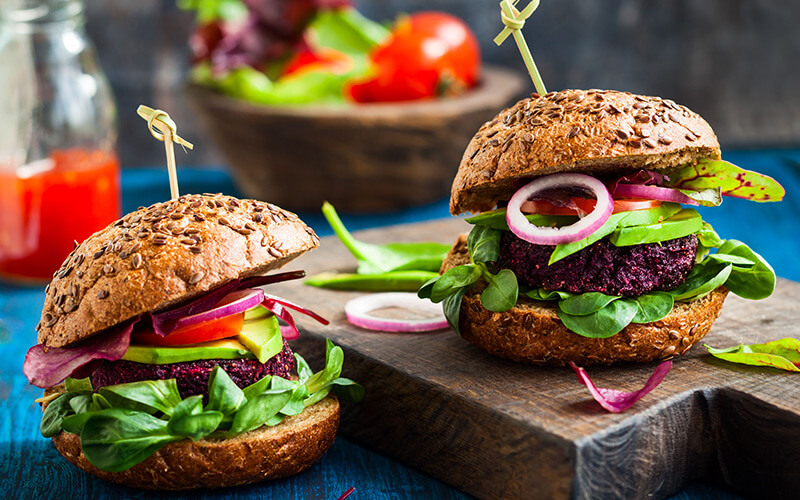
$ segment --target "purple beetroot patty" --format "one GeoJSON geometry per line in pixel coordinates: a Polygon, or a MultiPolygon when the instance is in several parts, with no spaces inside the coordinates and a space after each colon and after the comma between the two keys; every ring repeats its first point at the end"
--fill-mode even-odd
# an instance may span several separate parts
{"type": "Polygon", "coordinates": [[[501,246],[498,264],[500,268],[512,269],[519,281],[532,287],[576,293],[599,292],[609,295],[638,296],[651,291],[667,291],[683,283],[694,263],[698,241],[695,234],[658,243],[618,247],[603,239],[549,266],[547,264],[554,246],[531,244],[505,230],[501,237],[501,246]]]}
{"type": "Polygon", "coordinates": [[[283,350],[265,363],[250,359],[219,359],[203,360],[166,364],[149,364],[133,362],[125,360],[103,362],[91,375],[91,381],[95,391],[100,387],[144,380],[158,380],[175,378],[182,398],[199,394],[208,396],[208,380],[211,372],[215,366],[221,366],[235,383],[242,389],[268,375],[272,375],[287,378],[295,366],[295,359],[287,342],[285,340],[283,350]]]}

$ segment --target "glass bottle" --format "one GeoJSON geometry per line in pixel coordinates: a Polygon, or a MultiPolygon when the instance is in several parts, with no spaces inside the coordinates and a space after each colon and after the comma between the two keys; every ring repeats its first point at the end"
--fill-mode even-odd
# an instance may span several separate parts
{"type": "Polygon", "coordinates": [[[73,248],[73,241],[82,241],[120,216],[119,165],[116,154],[116,114],[113,96],[84,29],[83,4],[81,0],[1,0],[0,5],[0,277],[6,280],[40,282],[49,280],[73,248]]]}

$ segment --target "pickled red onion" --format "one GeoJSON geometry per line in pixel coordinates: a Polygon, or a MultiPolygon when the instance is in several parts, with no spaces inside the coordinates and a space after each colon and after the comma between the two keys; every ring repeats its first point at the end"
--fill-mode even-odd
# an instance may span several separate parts
{"type": "Polygon", "coordinates": [[[613,200],[605,185],[596,178],[584,174],[568,173],[561,173],[540,177],[530,182],[518,190],[511,198],[507,206],[506,219],[510,230],[518,237],[531,243],[543,245],[554,245],[582,240],[592,234],[606,222],[613,212],[613,200]],[[535,195],[544,191],[564,188],[568,189],[583,188],[593,192],[597,201],[593,211],[573,224],[560,227],[547,227],[537,226],[529,222],[521,210],[522,204],[535,195]]]}
{"type": "Polygon", "coordinates": [[[350,323],[366,329],[389,332],[425,332],[447,328],[448,324],[440,306],[429,301],[418,298],[416,294],[412,293],[393,292],[366,295],[350,300],[345,306],[346,317],[350,323]],[[418,311],[436,315],[429,319],[397,319],[374,316],[370,314],[374,310],[393,307],[418,311]]]}
{"type": "Polygon", "coordinates": [[[243,312],[260,304],[264,298],[264,292],[260,289],[245,289],[232,292],[222,298],[214,308],[189,316],[184,317],[178,320],[175,324],[175,328],[184,327],[219,319],[224,317],[243,312]]]}
{"type": "Polygon", "coordinates": [[[680,203],[690,205],[699,205],[699,203],[677,189],[651,185],[629,184],[618,184],[614,189],[613,194],[622,197],[636,197],[647,198],[655,200],[680,203]]]}

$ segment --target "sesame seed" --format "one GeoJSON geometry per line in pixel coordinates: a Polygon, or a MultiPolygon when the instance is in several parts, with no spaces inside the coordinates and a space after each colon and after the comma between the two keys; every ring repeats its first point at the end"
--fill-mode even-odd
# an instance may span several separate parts
{"type": "Polygon", "coordinates": [[[204,272],[200,271],[192,275],[188,281],[189,285],[194,285],[198,283],[203,279],[205,275],[204,272]]]}
{"type": "Polygon", "coordinates": [[[106,290],[100,290],[96,295],[97,298],[101,300],[106,298],[109,296],[109,292],[106,290]]]}

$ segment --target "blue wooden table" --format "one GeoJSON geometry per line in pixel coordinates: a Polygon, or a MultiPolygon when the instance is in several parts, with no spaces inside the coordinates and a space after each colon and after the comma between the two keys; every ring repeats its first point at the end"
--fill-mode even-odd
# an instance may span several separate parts
{"type": "MultiPolygon", "coordinates": [[[[106,483],[82,472],[61,458],[48,439],[42,438],[39,432],[41,409],[32,401],[41,395],[41,390],[28,385],[21,369],[25,351],[37,341],[34,327],[39,318],[44,296],[43,289],[23,288],[0,284],[0,498],[182,498],[179,494],[156,495],[106,483]]],[[[191,498],[289,498],[336,499],[351,486],[357,489],[349,499],[431,498],[463,499],[466,495],[435,479],[340,437],[325,457],[311,469],[299,475],[275,482],[231,489],[192,493],[191,498]]],[[[800,150],[730,151],[725,158],[743,167],[774,176],[787,189],[787,195],[783,203],[759,204],[727,198],[721,208],[703,209],[703,216],[724,237],[744,240],[771,263],[779,276],[800,281],[800,195],[800,150]]],[[[123,172],[123,210],[127,212],[169,197],[165,170],[159,169],[131,169],[123,172]]],[[[344,221],[352,230],[448,217],[447,199],[433,204],[381,215],[344,215],[344,221]]],[[[179,174],[182,192],[222,191],[229,194],[238,194],[227,173],[221,170],[182,170],[179,174]]],[[[672,499],[734,499],[739,497],[717,486],[694,481],[672,499]]],[[[300,214],[322,237],[332,233],[320,213],[300,214]]]]}

